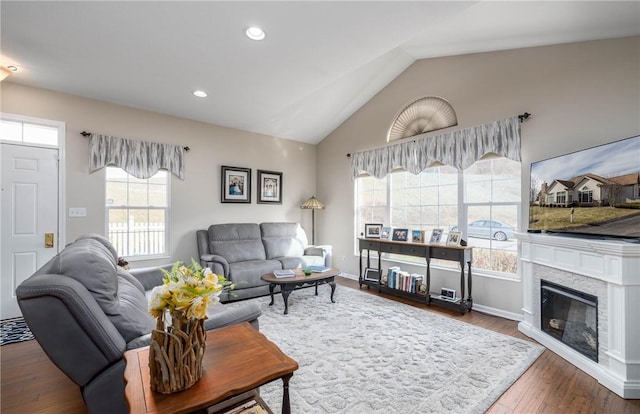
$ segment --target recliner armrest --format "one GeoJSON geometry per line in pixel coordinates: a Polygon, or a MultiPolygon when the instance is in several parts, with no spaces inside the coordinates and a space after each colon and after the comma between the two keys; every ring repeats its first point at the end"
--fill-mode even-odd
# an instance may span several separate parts
{"type": "Polygon", "coordinates": [[[325,266],[331,267],[332,255],[332,246],[328,245],[319,245],[315,246],[306,246],[304,253],[305,255],[316,256],[322,256],[325,260],[325,266]]]}
{"type": "Polygon", "coordinates": [[[229,263],[223,256],[209,254],[205,254],[200,256],[200,262],[203,267],[209,267],[213,273],[224,276],[225,278],[229,279],[229,263]]]}

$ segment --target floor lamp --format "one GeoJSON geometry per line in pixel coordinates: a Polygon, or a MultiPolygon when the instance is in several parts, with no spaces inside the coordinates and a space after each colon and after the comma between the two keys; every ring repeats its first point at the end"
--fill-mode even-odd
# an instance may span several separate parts
{"type": "Polygon", "coordinates": [[[315,198],[315,196],[312,196],[299,207],[302,209],[312,209],[312,245],[315,245],[315,210],[321,210],[325,209],[325,205],[315,198]]]}

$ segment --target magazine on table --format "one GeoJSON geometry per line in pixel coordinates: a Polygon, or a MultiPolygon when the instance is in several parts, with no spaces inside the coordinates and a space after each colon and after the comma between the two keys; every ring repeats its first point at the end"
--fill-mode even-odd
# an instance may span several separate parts
{"type": "Polygon", "coordinates": [[[310,269],[312,272],[317,273],[321,273],[329,271],[330,269],[329,267],[323,266],[311,265],[313,266],[307,266],[307,269],[310,269]]]}
{"type": "Polygon", "coordinates": [[[273,273],[276,278],[294,277],[295,276],[295,272],[293,270],[289,269],[285,269],[283,270],[274,270],[273,273]]]}

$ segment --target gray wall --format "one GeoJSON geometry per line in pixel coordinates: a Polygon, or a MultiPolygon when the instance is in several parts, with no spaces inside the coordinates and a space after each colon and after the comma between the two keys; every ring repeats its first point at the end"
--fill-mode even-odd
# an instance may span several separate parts
{"type": "Polygon", "coordinates": [[[185,181],[171,175],[170,258],[132,263],[136,267],[165,263],[179,259],[189,261],[191,257],[197,258],[195,230],[205,228],[214,223],[240,222],[287,221],[301,222],[310,236],[311,217],[309,211],[299,209],[300,205],[315,192],[316,170],[316,146],[217,126],[35,88],[4,82],[0,84],[2,112],[66,122],[66,207],[86,207],[88,217],[78,218],[67,217],[66,236],[67,244],[86,232],[105,234],[105,169],[89,174],[88,169],[89,156],[88,140],[80,135],[82,130],[120,137],[189,146],[192,150],[185,153],[185,181]],[[252,168],[252,204],[224,204],[220,202],[220,165],[252,168]],[[283,205],[256,204],[256,189],[257,169],[283,172],[283,205]]]}
{"type": "MultiPolygon", "coordinates": [[[[385,146],[387,130],[398,111],[415,98],[423,96],[438,96],[447,99],[456,110],[459,123],[454,129],[460,129],[528,112],[534,115],[521,127],[522,145],[522,212],[518,228],[527,229],[528,208],[529,164],[534,161],[632,136],[640,132],[640,37],[628,38],[447,57],[417,61],[326,138],[318,147],[318,196],[328,206],[320,215],[318,235],[333,244],[336,263],[344,270],[357,275],[358,262],[354,252],[354,192],[347,153],[385,146]]],[[[512,315],[522,313],[522,283],[476,275],[473,286],[474,302],[512,315]]],[[[438,272],[434,285],[452,285],[451,273],[438,272]]]]}

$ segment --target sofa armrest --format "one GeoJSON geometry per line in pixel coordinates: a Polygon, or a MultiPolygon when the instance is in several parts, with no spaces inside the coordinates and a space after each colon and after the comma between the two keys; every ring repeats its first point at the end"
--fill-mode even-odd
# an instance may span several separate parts
{"type": "Polygon", "coordinates": [[[306,246],[304,253],[305,255],[314,256],[319,256],[323,257],[325,261],[324,265],[331,268],[332,256],[332,246],[328,245],[319,245],[317,246],[306,246]]]}
{"type": "Polygon", "coordinates": [[[224,276],[225,278],[229,279],[229,264],[227,260],[223,257],[218,255],[205,254],[200,257],[200,262],[203,267],[209,267],[213,273],[224,276]]]}
{"type": "Polygon", "coordinates": [[[135,269],[129,269],[128,272],[138,280],[142,285],[146,291],[152,290],[155,287],[163,284],[164,274],[161,269],[163,269],[170,272],[173,265],[171,264],[167,264],[160,266],[139,268],[135,269]]]}
{"type": "Polygon", "coordinates": [[[48,356],[66,375],[79,385],[84,386],[105,368],[121,359],[126,346],[126,342],[87,289],[80,282],[68,277],[63,277],[57,274],[38,274],[32,276],[20,284],[16,290],[19,305],[27,324],[48,356]]]}

